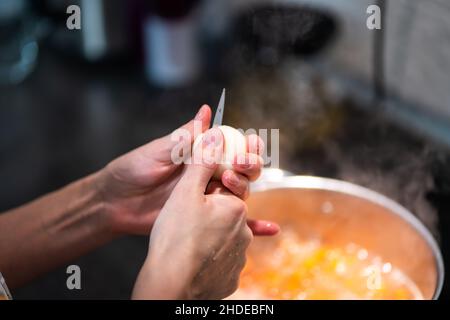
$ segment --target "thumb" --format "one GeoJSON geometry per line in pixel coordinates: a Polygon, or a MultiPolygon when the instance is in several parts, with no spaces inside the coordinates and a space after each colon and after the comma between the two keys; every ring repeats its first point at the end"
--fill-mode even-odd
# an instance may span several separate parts
{"type": "Polygon", "coordinates": [[[209,182],[218,166],[222,160],[223,148],[224,141],[222,132],[218,128],[214,128],[207,131],[194,142],[192,155],[185,166],[184,173],[176,187],[181,188],[185,191],[194,192],[200,192],[204,194],[209,182]]]}

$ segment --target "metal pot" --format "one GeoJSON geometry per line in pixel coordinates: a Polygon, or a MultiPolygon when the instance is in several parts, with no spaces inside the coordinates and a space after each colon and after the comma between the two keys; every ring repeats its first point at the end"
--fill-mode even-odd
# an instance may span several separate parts
{"type": "MultiPolygon", "coordinates": [[[[289,173],[275,169],[265,170],[260,180],[252,185],[252,194],[248,200],[249,216],[275,221],[281,226],[295,231],[301,239],[319,238],[322,243],[334,246],[342,246],[352,242],[362,246],[400,269],[417,285],[425,299],[437,299],[442,288],[444,275],[443,260],[437,244],[433,237],[423,224],[409,211],[395,202],[380,194],[366,188],[346,182],[332,179],[308,176],[289,176],[289,173]]],[[[257,238],[249,248],[249,256],[257,261],[259,256],[271,254],[271,247],[277,238],[257,238]]]]}

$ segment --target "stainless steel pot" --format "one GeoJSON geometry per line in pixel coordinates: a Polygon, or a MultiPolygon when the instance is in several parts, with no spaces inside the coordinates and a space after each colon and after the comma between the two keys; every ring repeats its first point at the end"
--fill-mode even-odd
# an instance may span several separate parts
{"type": "MultiPolygon", "coordinates": [[[[385,196],[363,187],[343,181],[309,176],[289,176],[289,173],[280,170],[266,169],[261,178],[251,186],[252,193],[248,201],[249,213],[250,217],[275,221],[285,228],[294,229],[300,239],[318,238],[325,244],[341,246],[352,242],[362,246],[398,267],[413,281],[421,291],[425,299],[435,299],[439,296],[443,283],[444,275],[443,260],[438,245],[426,227],[408,210],[385,196]]],[[[258,256],[270,254],[276,238],[257,238],[249,248],[249,254],[253,260],[258,261],[258,256]]]]}

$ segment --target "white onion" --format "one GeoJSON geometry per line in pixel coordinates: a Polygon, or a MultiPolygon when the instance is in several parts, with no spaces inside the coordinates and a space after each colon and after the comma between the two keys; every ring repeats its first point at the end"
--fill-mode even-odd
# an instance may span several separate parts
{"type": "MultiPolygon", "coordinates": [[[[241,132],[234,128],[229,126],[219,126],[218,129],[220,129],[223,135],[224,139],[224,147],[222,159],[220,163],[213,176],[213,179],[217,180],[221,180],[221,177],[224,171],[228,169],[233,169],[232,165],[233,161],[237,155],[245,155],[247,148],[246,138],[241,132]]],[[[203,133],[196,138],[193,147],[194,151],[198,145],[201,141],[203,137],[203,133]]]]}

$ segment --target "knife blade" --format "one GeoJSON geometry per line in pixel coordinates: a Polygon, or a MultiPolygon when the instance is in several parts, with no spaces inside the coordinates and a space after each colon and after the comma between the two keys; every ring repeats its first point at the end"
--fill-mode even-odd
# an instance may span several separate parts
{"type": "Polygon", "coordinates": [[[225,95],[226,91],[225,88],[224,88],[221,95],[218,106],[215,113],[214,119],[212,124],[212,128],[222,125],[223,116],[225,104],[225,95]]]}

